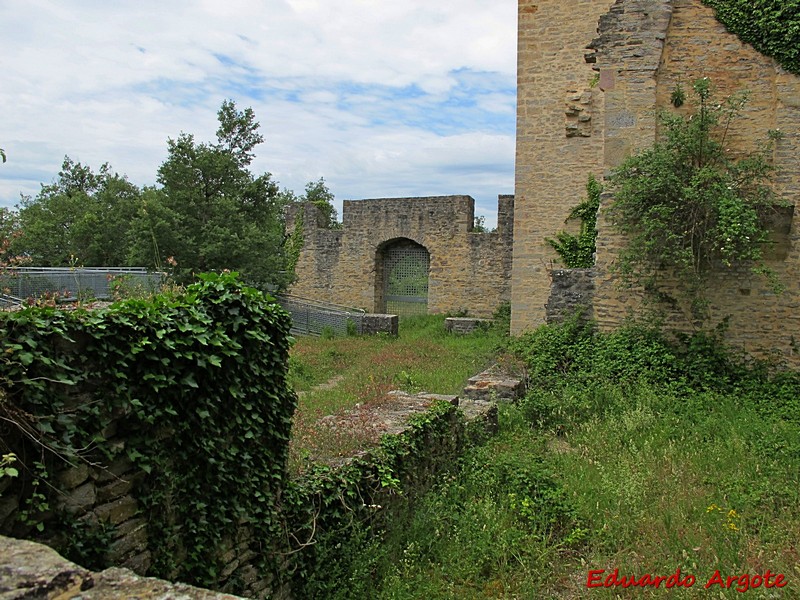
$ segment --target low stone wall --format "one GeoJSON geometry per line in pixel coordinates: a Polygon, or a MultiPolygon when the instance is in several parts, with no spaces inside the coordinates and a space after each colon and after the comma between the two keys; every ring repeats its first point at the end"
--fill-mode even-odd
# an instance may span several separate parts
{"type": "Polygon", "coordinates": [[[586,309],[584,314],[585,318],[591,318],[592,306],[594,297],[595,285],[594,280],[596,272],[592,269],[560,269],[551,271],[551,281],[550,294],[546,306],[546,319],[548,323],[556,323],[580,309],[586,309]]]}
{"type": "Polygon", "coordinates": [[[308,472],[290,483],[283,495],[287,528],[293,541],[284,570],[291,579],[283,580],[274,597],[313,598],[327,597],[347,583],[326,579],[352,556],[355,541],[382,535],[392,526],[393,516],[406,512],[411,504],[458,464],[458,459],[470,444],[481,442],[497,430],[497,409],[494,403],[426,393],[411,394],[396,390],[380,405],[359,405],[344,414],[328,417],[327,426],[345,433],[354,428],[369,427],[377,433],[375,447],[352,457],[333,459],[311,466],[308,472]]]}
{"type": "Polygon", "coordinates": [[[398,315],[374,314],[363,314],[360,319],[360,328],[359,333],[363,335],[368,335],[382,333],[395,336],[398,335],[398,328],[399,320],[398,315]]]}
{"type": "Polygon", "coordinates": [[[494,322],[490,319],[475,318],[467,317],[449,317],[445,319],[445,329],[450,332],[460,334],[468,334],[480,329],[486,329],[494,322]]]}

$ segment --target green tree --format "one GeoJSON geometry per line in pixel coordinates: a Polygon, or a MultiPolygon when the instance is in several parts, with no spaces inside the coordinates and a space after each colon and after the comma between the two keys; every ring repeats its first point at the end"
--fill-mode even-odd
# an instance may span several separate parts
{"type": "Polygon", "coordinates": [[[746,104],[746,94],[733,95],[720,105],[711,101],[712,89],[708,78],[694,82],[693,88],[698,100],[696,113],[685,118],[671,113],[662,113],[663,137],[655,146],[627,159],[611,177],[614,195],[609,213],[615,225],[627,237],[627,247],[619,254],[618,268],[629,282],[638,284],[656,297],[669,300],[673,283],[676,278],[681,292],[690,300],[695,318],[705,317],[707,306],[705,292],[709,275],[722,269],[743,266],[763,268],[760,262],[767,235],[765,217],[776,202],[770,186],[773,169],[770,159],[773,142],[781,136],[773,131],[759,150],[741,158],[727,151],[725,140],[732,122],[746,104]]]}
{"type": "Polygon", "coordinates": [[[65,157],[58,179],[54,183],[44,186],[37,196],[23,198],[19,208],[19,234],[12,244],[13,251],[30,257],[32,264],[39,266],[67,266],[76,260],[86,266],[113,266],[126,265],[130,235],[130,223],[138,211],[141,191],[123,176],[113,172],[106,163],[96,173],[89,167],[65,157]]]}
{"type": "Polygon", "coordinates": [[[283,196],[268,172],[256,177],[248,169],[254,156],[253,149],[263,141],[252,109],[238,111],[233,101],[225,100],[218,113],[217,143],[198,143],[191,134],[181,133],[178,138],[168,140],[168,157],[158,170],[159,189],[146,189],[135,229],[139,232],[131,253],[137,260],[162,265],[169,257],[177,262],[176,277],[187,282],[193,273],[226,269],[239,271],[247,282],[260,286],[283,285],[288,281],[283,246],[283,196]]]}
{"type": "Polygon", "coordinates": [[[325,226],[334,230],[339,227],[337,212],[333,204],[335,196],[329,189],[322,177],[316,181],[310,182],[306,184],[304,193],[298,200],[302,202],[310,202],[316,205],[322,214],[325,226]]]}
{"type": "Polygon", "coordinates": [[[488,233],[489,229],[485,223],[485,216],[479,215],[474,217],[473,221],[473,225],[472,232],[477,233],[488,233]]]}
{"type": "Polygon", "coordinates": [[[6,268],[28,263],[27,259],[16,254],[13,250],[13,242],[20,235],[19,220],[17,213],[5,207],[0,207],[0,275],[6,268]]]}

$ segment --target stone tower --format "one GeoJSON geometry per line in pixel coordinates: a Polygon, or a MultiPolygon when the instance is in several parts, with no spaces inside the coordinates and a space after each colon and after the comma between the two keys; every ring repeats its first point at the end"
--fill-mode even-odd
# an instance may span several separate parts
{"type": "MultiPolygon", "coordinates": [[[[773,157],[777,172],[774,191],[790,206],[777,209],[766,264],[787,288],[776,295],[761,278],[746,270],[722,273],[711,283],[712,325],[728,317],[730,342],[757,354],[777,352],[792,363],[800,364],[800,233],[795,215],[800,191],[800,79],[728,32],[702,0],[519,0],[518,105],[514,240],[512,279],[512,330],[517,333],[544,323],[552,270],[559,267],[556,254],[544,240],[563,228],[569,210],[583,199],[588,175],[606,176],[635,150],[649,146],[658,138],[656,113],[671,108],[670,95],[678,82],[688,90],[695,79],[710,77],[720,98],[741,90],[750,90],[750,100],[730,139],[733,149],[743,152],[756,148],[771,128],[784,132],[773,157]]],[[[619,289],[609,269],[623,240],[600,215],[595,274],[595,292],[592,315],[602,328],[613,328],[638,309],[640,297],[619,289]]],[[[667,314],[668,324],[677,328],[691,328],[685,314],[675,311],[667,314]]]]}

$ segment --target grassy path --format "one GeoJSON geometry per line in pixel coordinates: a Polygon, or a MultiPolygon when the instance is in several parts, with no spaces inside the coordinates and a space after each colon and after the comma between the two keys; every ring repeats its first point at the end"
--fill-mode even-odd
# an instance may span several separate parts
{"type": "Polygon", "coordinates": [[[495,356],[503,338],[496,330],[482,331],[465,336],[450,334],[444,330],[444,316],[427,316],[402,320],[398,337],[385,336],[322,338],[299,337],[292,349],[290,361],[290,380],[299,394],[299,406],[295,415],[289,467],[297,473],[308,459],[328,459],[349,455],[374,443],[376,433],[367,427],[338,431],[326,426],[325,416],[339,414],[358,405],[380,404],[391,390],[400,389],[410,392],[459,393],[467,379],[489,365],[495,356]]]}

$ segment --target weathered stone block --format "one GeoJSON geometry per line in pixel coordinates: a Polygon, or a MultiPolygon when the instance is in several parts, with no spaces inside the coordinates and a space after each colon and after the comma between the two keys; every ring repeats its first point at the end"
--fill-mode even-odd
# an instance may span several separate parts
{"type": "Polygon", "coordinates": [[[485,319],[466,317],[449,317],[445,319],[445,329],[450,332],[460,334],[468,334],[480,329],[486,329],[494,322],[490,319],[485,319]]]}
{"type": "Polygon", "coordinates": [[[108,560],[112,563],[119,563],[124,557],[133,553],[140,553],[146,549],[148,540],[146,524],[142,523],[127,534],[111,543],[107,555],[108,560]]]}
{"type": "Polygon", "coordinates": [[[97,503],[106,503],[125,495],[131,490],[134,484],[134,478],[129,474],[124,478],[112,480],[110,483],[101,487],[97,487],[97,503]]]}
{"type": "Polygon", "coordinates": [[[68,490],[75,488],[87,480],[89,476],[89,466],[85,463],[79,463],[77,466],[69,468],[57,474],[56,480],[61,489],[68,490]]]}
{"type": "Polygon", "coordinates": [[[95,507],[94,512],[100,521],[114,525],[120,524],[134,516],[138,510],[138,503],[132,496],[125,496],[114,501],[95,507]]]}
{"type": "Polygon", "coordinates": [[[129,534],[147,525],[147,520],[143,518],[136,518],[132,519],[129,519],[118,525],[114,530],[114,535],[118,538],[129,534]]]}
{"type": "Polygon", "coordinates": [[[514,401],[524,396],[525,383],[523,378],[511,376],[503,372],[498,365],[494,365],[488,369],[470,378],[467,385],[464,389],[462,395],[467,398],[487,402],[494,402],[502,400],[514,401]]]}
{"type": "Polygon", "coordinates": [[[384,333],[395,336],[398,334],[399,320],[398,315],[374,314],[366,314],[361,317],[361,330],[358,332],[366,335],[380,333],[384,333]]]}
{"type": "Polygon", "coordinates": [[[104,468],[93,470],[92,475],[99,483],[110,481],[121,477],[125,474],[134,470],[134,464],[125,456],[118,456],[111,464],[104,468]]]}
{"type": "Polygon", "coordinates": [[[89,482],[78,487],[67,494],[65,498],[61,501],[61,507],[69,513],[75,515],[79,515],[85,513],[93,507],[96,501],[96,490],[93,482],[89,482]]]}

